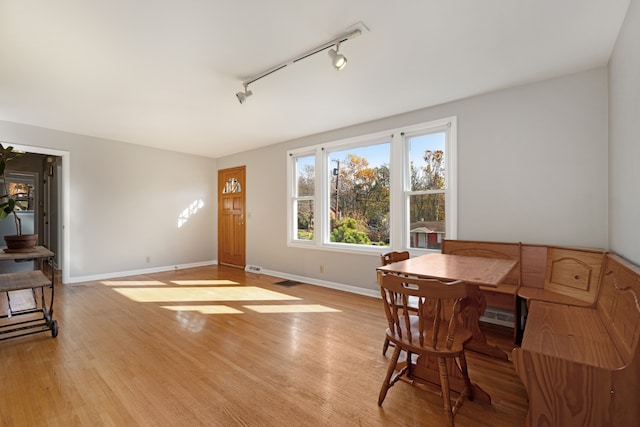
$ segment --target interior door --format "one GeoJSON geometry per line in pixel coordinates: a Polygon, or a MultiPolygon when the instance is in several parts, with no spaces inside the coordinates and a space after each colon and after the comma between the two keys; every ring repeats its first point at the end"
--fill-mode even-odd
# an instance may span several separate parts
{"type": "Polygon", "coordinates": [[[235,266],[244,268],[245,264],[245,196],[246,192],[245,177],[245,166],[243,166],[218,171],[218,260],[219,264],[235,266]]]}

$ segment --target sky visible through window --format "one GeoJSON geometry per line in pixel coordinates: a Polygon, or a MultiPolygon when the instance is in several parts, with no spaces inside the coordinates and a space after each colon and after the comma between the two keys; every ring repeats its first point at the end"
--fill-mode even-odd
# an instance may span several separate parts
{"type": "MultiPolygon", "coordinates": [[[[352,148],[344,150],[331,152],[331,160],[344,160],[351,153],[364,158],[368,161],[369,167],[374,168],[381,166],[385,164],[389,165],[390,156],[388,144],[384,143],[363,147],[352,148]]],[[[424,161],[423,157],[426,150],[445,150],[445,132],[438,132],[429,134],[411,137],[412,147],[415,149],[410,152],[410,159],[416,167],[424,166],[424,161]]]]}
{"type": "MultiPolygon", "coordinates": [[[[377,168],[384,164],[389,165],[389,143],[385,143],[360,147],[356,147],[338,151],[332,151],[330,154],[330,161],[340,160],[339,161],[347,160],[349,154],[354,154],[359,157],[367,159],[370,168],[377,168]]],[[[423,168],[425,164],[423,156],[426,150],[445,150],[445,138],[446,136],[444,132],[437,132],[411,137],[411,150],[409,155],[414,167],[423,168]]],[[[308,167],[315,168],[315,156],[304,156],[298,158],[297,164],[300,172],[304,171],[308,167]]],[[[329,166],[329,174],[334,169],[335,163],[329,166]]]]}
{"type": "Polygon", "coordinates": [[[410,138],[412,149],[410,153],[410,160],[414,165],[416,167],[425,167],[424,154],[426,150],[436,151],[437,150],[445,151],[445,133],[443,132],[429,134],[410,138]]]}
{"type": "MultiPolygon", "coordinates": [[[[354,154],[367,160],[370,168],[375,168],[385,164],[389,165],[390,156],[389,149],[389,144],[385,143],[363,147],[359,147],[338,151],[331,152],[331,160],[345,160],[348,154],[354,154]]],[[[411,138],[413,151],[412,149],[410,153],[410,159],[413,163],[415,167],[424,167],[424,161],[423,157],[426,150],[445,150],[445,132],[438,132],[429,134],[417,136],[411,138]]],[[[315,167],[315,156],[306,156],[298,158],[298,167],[301,172],[307,166],[315,167]]],[[[329,167],[333,169],[334,165],[329,167]]]]}
{"type": "Polygon", "coordinates": [[[389,149],[390,145],[389,143],[383,143],[369,146],[351,148],[339,151],[332,151],[330,154],[330,159],[342,161],[347,159],[348,154],[354,154],[359,157],[366,159],[369,162],[368,167],[375,168],[385,164],[389,165],[390,153],[389,149]]]}
{"type": "Polygon", "coordinates": [[[299,172],[306,170],[304,169],[310,166],[315,168],[315,157],[313,156],[305,156],[297,159],[297,163],[299,172]]]}

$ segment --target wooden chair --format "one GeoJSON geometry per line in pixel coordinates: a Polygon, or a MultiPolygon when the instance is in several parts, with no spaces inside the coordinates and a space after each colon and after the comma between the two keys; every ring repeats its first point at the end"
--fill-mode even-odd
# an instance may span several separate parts
{"type": "Polygon", "coordinates": [[[459,313],[464,300],[472,291],[466,283],[459,281],[447,283],[434,279],[419,279],[378,272],[378,278],[387,318],[392,319],[390,326],[386,331],[386,336],[395,346],[379,396],[378,405],[381,406],[389,389],[400,379],[413,383],[412,373],[412,354],[416,354],[420,357],[431,357],[437,359],[444,407],[449,427],[454,425],[454,417],[466,397],[473,400],[473,390],[468,374],[464,348],[465,344],[471,340],[472,332],[458,324],[459,313]],[[452,404],[449,382],[449,374],[447,360],[459,370],[464,383],[464,388],[456,400],[452,404]],[[418,310],[412,314],[408,305],[409,297],[417,298],[418,310]],[[406,364],[398,371],[398,359],[402,350],[407,352],[406,364]]]}
{"type": "Polygon", "coordinates": [[[389,264],[395,262],[406,260],[410,258],[410,253],[407,251],[394,251],[382,254],[381,255],[381,265],[384,266],[389,264]]]}
{"type": "MultiPolygon", "coordinates": [[[[381,254],[381,265],[384,266],[394,262],[402,261],[410,258],[410,253],[407,251],[393,251],[387,253],[381,254]]],[[[390,343],[389,339],[385,337],[385,340],[383,346],[383,350],[382,352],[385,356],[390,343]]],[[[390,328],[392,324],[392,319],[388,319],[390,328]]]]}

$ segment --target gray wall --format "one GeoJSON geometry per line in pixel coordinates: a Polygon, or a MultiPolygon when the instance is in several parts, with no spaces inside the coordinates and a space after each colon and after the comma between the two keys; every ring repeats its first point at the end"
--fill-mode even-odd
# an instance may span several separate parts
{"type": "Polygon", "coordinates": [[[459,211],[458,238],[599,247],[608,247],[607,206],[607,140],[608,136],[607,69],[600,68],[574,75],[496,92],[347,128],[308,137],[219,159],[218,166],[224,168],[245,164],[247,168],[247,263],[261,266],[267,270],[308,278],[324,284],[341,284],[376,291],[375,268],[379,262],[377,255],[333,252],[325,250],[290,248],[286,244],[286,150],[450,116],[458,116],[458,183],[459,211]],[[324,265],[324,273],[320,273],[320,265],[324,265]]]}
{"type": "Polygon", "coordinates": [[[609,77],[610,103],[609,158],[610,172],[609,176],[610,242],[611,249],[640,266],[640,53],[640,0],[632,0],[609,65],[610,73],[609,77]]]}
{"type": "Polygon", "coordinates": [[[70,164],[63,164],[63,174],[70,174],[70,188],[64,190],[71,203],[67,215],[68,241],[64,243],[68,248],[69,271],[65,272],[71,282],[122,275],[128,273],[186,265],[214,262],[217,257],[216,196],[217,165],[214,159],[172,152],[13,123],[0,121],[0,140],[9,144],[42,147],[69,152],[70,164]],[[177,226],[180,217],[194,202],[202,199],[203,207],[192,213],[182,228],[177,226]]]}

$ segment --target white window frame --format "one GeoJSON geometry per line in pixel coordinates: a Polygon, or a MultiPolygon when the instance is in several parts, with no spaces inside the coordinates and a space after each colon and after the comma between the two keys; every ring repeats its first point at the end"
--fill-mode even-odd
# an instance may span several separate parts
{"type": "Polygon", "coordinates": [[[288,152],[287,171],[287,193],[288,195],[287,218],[288,240],[289,244],[308,246],[313,245],[317,235],[317,197],[320,189],[318,185],[318,157],[314,150],[307,148],[300,150],[293,150],[288,152]],[[299,196],[297,193],[297,164],[296,159],[303,157],[315,156],[315,177],[314,196],[299,196]],[[297,239],[298,226],[297,210],[293,211],[296,204],[302,200],[314,200],[314,239],[306,240],[297,239]]]}
{"type": "Polygon", "coordinates": [[[446,118],[413,125],[297,149],[287,151],[287,228],[288,232],[287,241],[288,246],[347,252],[373,253],[377,254],[393,250],[408,250],[414,255],[437,251],[432,249],[410,248],[409,198],[410,194],[410,171],[409,137],[427,133],[445,132],[445,171],[446,175],[445,206],[446,227],[445,234],[447,239],[457,239],[457,117],[446,118]],[[362,245],[330,242],[328,237],[330,224],[329,211],[330,183],[330,166],[328,162],[328,152],[377,144],[390,141],[390,224],[390,246],[362,245]],[[295,158],[315,155],[314,235],[312,240],[297,240],[297,217],[294,213],[296,180],[295,158]]]}
{"type": "Polygon", "coordinates": [[[409,204],[411,195],[442,193],[440,190],[411,191],[410,152],[410,139],[416,136],[444,132],[445,136],[445,180],[446,186],[444,191],[445,199],[445,235],[447,239],[457,239],[457,233],[457,121],[455,116],[445,119],[409,127],[402,132],[403,162],[403,189],[402,194],[403,220],[403,236],[401,250],[408,250],[413,254],[433,252],[439,250],[431,249],[410,247],[410,211],[409,204]]]}

